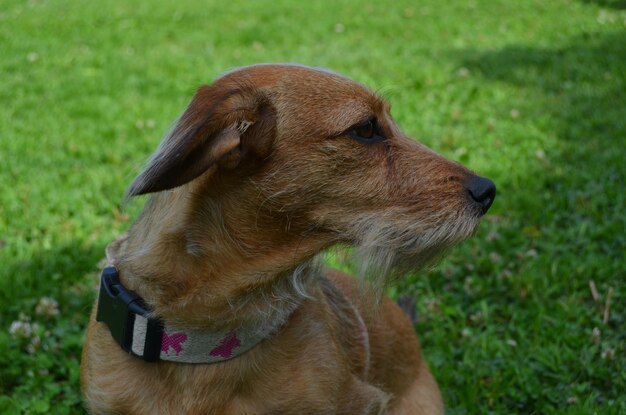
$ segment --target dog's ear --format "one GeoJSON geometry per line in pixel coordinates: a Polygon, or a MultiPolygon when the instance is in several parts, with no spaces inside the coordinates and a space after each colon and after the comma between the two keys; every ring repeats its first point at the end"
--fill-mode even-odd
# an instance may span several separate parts
{"type": "Polygon", "coordinates": [[[200,87],[192,101],[177,123],[148,163],[147,167],[133,182],[127,192],[128,197],[171,189],[187,183],[201,175],[214,166],[226,169],[232,169],[239,165],[244,157],[266,158],[275,134],[275,113],[271,104],[259,91],[239,85],[230,88],[212,85],[200,87]]]}

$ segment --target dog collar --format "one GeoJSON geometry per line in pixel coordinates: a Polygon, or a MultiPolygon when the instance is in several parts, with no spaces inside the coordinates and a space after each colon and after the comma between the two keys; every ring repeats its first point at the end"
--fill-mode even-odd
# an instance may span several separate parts
{"type": "Polygon", "coordinates": [[[174,327],[153,316],[143,299],[135,293],[125,288],[120,281],[117,269],[113,266],[108,266],[102,271],[98,302],[96,320],[107,325],[114,339],[124,351],[145,361],[154,362],[159,360],[186,363],[213,363],[228,360],[246,352],[273,333],[278,327],[273,326],[263,329],[223,331],[192,330],[174,327]]]}

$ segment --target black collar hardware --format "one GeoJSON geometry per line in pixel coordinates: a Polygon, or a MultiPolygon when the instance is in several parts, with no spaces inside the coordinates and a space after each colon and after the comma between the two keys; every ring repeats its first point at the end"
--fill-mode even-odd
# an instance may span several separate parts
{"type": "Polygon", "coordinates": [[[118,271],[114,266],[109,266],[102,271],[97,310],[96,320],[105,323],[108,327],[114,340],[118,343],[123,350],[148,362],[159,361],[163,331],[163,323],[158,319],[150,316],[150,312],[142,298],[135,293],[125,288],[120,281],[118,271]],[[133,339],[136,317],[141,316],[147,319],[147,327],[145,331],[145,340],[142,347],[133,347],[133,339]]]}

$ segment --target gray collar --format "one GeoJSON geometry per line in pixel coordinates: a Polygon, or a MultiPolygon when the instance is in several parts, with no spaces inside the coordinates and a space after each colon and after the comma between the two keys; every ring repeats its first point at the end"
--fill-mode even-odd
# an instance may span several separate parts
{"type": "Polygon", "coordinates": [[[120,281],[117,267],[109,266],[102,271],[98,302],[96,320],[107,325],[114,339],[124,351],[145,361],[152,362],[161,360],[195,364],[221,362],[238,356],[251,349],[279,329],[283,322],[263,328],[244,328],[228,331],[215,331],[188,329],[172,326],[153,315],[143,299],[135,293],[125,288],[120,281]]]}

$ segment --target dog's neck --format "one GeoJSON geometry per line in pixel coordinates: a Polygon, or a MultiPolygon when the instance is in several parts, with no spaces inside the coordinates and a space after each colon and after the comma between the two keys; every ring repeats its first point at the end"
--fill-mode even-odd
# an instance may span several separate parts
{"type": "Polygon", "coordinates": [[[129,232],[128,236],[111,245],[109,250],[123,282],[130,289],[142,296],[160,318],[175,325],[193,328],[226,330],[248,326],[264,326],[284,321],[315,288],[318,272],[313,256],[320,250],[321,243],[303,245],[298,238],[275,240],[264,231],[254,210],[242,203],[226,208],[217,202],[204,201],[200,204],[189,203],[185,192],[175,190],[153,196],[147,203],[143,213],[129,232]]]}

